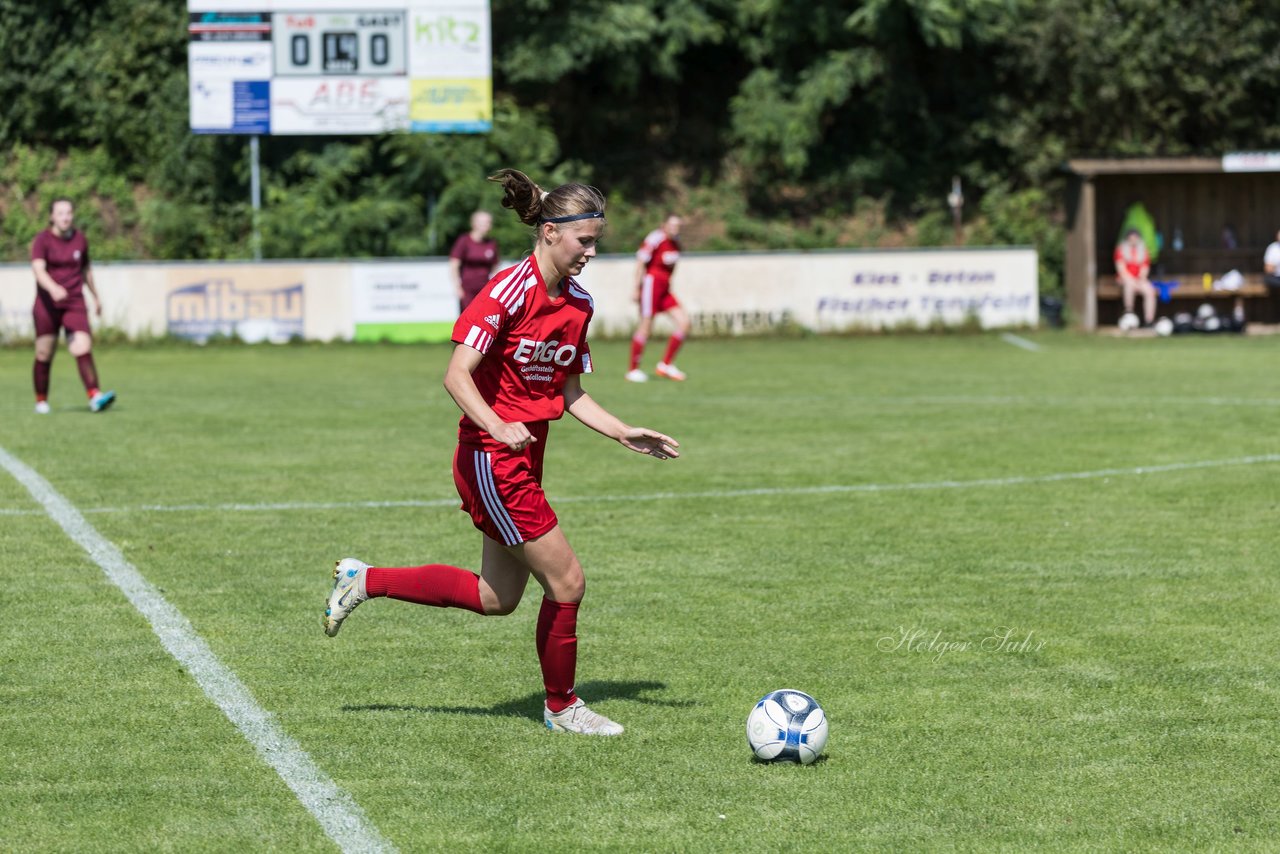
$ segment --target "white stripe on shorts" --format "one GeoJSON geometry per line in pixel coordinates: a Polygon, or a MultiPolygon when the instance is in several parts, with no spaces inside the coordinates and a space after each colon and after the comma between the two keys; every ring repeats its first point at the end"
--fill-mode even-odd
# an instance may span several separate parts
{"type": "Polygon", "coordinates": [[[641,292],[640,307],[641,317],[650,317],[653,313],[653,276],[650,274],[645,274],[643,278],[641,292]]]}
{"type": "Polygon", "coordinates": [[[490,517],[502,535],[504,543],[509,546],[520,544],[523,540],[517,528],[500,498],[493,478],[490,454],[482,451],[473,451],[476,477],[482,500],[490,517]]]}

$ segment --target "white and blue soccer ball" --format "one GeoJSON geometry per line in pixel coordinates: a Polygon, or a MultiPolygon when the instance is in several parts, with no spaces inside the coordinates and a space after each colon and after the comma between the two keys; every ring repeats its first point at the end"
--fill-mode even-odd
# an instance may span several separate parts
{"type": "Polygon", "coordinates": [[[782,689],[767,694],[754,707],[748,717],[746,726],[748,743],[757,758],[764,761],[789,761],[807,765],[815,761],[822,752],[828,739],[828,722],[824,711],[815,699],[806,693],[792,689],[782,689]]]}

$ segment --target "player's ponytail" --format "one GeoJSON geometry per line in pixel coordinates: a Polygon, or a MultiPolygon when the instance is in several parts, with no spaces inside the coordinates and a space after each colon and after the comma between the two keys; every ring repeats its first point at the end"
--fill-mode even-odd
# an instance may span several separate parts
{"type": "Polygon", "coordinates": [[[548,193],[523,173],[514,169],[502,169],[490,176],[489,180],[499,183],[504,187],[503,206],[513,210],[525,224],[534,225],[545,222],[561,223],[584,219],[603,218],[606,202],[602,193],[594,187],[578,183],[565,184],[548,193]]]}

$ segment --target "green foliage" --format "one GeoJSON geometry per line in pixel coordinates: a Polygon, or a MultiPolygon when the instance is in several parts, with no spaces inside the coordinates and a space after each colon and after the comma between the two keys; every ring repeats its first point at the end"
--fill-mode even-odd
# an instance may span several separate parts
{"type": "MultiPolygon", "coordinates": [[[[269,257],[443,253],[476,207],[501,213],[486,174],[513,165],[546,185],[569,179],[595,181],[612,199],[608,240],[626,249],[670,207],[708,220],[690,232],[690,249],[948,243],[950,229],[940,202],[952,175],[962,176],[975,218],[967,236],[1035,243],[1050,259],[1060,258],[1061,163],[1072,154],[1206,154],[1280,147],[1280,16],[1275,0],[1170,4],[1162,0],[861,0],[814,0],[801,8],[786,0],[585,0],[565,6],[545,0],[494,0],[495,126],[489,135],[265,139],[262,148],[266,205],[261,218],[264,250],[269,257]],[[1010,222],[1005,207],[1037,218],[1021,226],[1010,222]]],[[[188,130],[185,5],[174,0],[0,0],[0,150],[7,152],[0,175],[0,257],[22,258],[49,181],[68,190],[93,228],[98,257],[247,257],[252,229],[245,138],[192,135],[188,130]]],[[[499,214],[495,231],[508,257],[529,244],[528,228],[499,214]]]]}
{"type": "Polygon", "coordinates": [[[62,155],[49,148],[15,145],[10,161],[0,168],[0,186],[9,187],[8,197],[0,202],[3,218],[0,233],[7,260],[26,260],[30,242],[48,223],[49,206],[55,198],[68,197],[75,205],[77,225],[91,235],[91,247],[94,257],[124,259],[139,257],[141,253],[132,238],[139,220],[135,194],[137,187],[111,167],[111,159],[103,148],[73,149],[62,155]]]}
{"type": "Polygon", "coordinates": [[[1042,294],[1057,295],[1062,294],[1062,273],[1065,261],[1065,228],[1055,201],[1042,190],[1033,188],[1011,193],[1001,190],[989,192],[982,200],[980,208],[983,219],[970,233],[968,242],[983,245],[1029,245],[1037,248],[1039,261],[1039,286],[1042,294]]]}

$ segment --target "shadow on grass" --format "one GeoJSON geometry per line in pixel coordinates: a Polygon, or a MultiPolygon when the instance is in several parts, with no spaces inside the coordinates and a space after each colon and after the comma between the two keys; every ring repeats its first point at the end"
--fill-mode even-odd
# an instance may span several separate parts
{"type": "MultiPolygon", "coordinates": [[[[540,718],[545,694],[541,692],[487,706],[427,706],[385,703],[362,705],[344,705],[340,709],[345,712],[407,712],[427,714],[447,714],[526,718],[540,718]]],[[[611,700],[623,700],[648,705],[678,708],[694,706],[692,700],[669,700],[647,696],[649,692],[665,690],[666,683],[653,681],[619,681],[597,680],[580,684],[575,689],[577,694],[589,703],[611,700]]]]}

